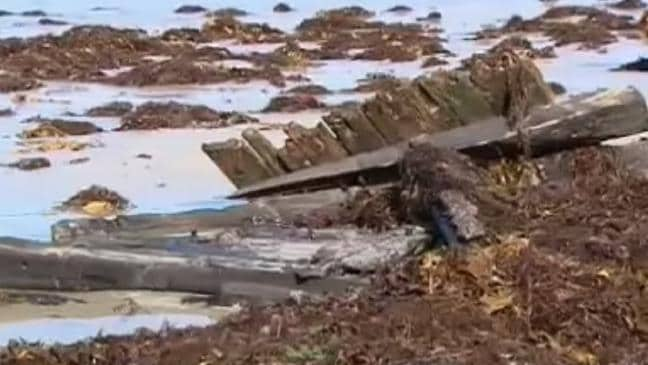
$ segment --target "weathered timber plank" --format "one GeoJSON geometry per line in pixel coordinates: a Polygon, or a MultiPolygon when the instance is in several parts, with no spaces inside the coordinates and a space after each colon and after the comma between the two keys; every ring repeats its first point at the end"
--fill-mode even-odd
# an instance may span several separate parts
{"type": "MultiPolygon", "coordinates": [[[[360,154],[337,162],[314,167],[274,178],[239,190],[232,195],[233,198],[247,198],[294,191],[316,190],[345,183],[351,185],[357,183],[358,179],[383,183],[385,179],[398,178],[395,167],[410,144],[427,143],[440,147],[453,148],[477,158],[497,158],[506,153],[519,153],[516,134],[508,129],[504,119],[496,117],[491,119],[451,130],[430,135],[419,136],[408,141],[371,152],[360,154]]],[[[527,121],[525,128],[530,137],[533,150],[538,153],[595,144],[608,139],[639,133],[648,129],[646,104],[641,94],[633,87],[624,90],[614,91],[609,90],[586,94],[558,103],[534,109],[527,121]]]]}

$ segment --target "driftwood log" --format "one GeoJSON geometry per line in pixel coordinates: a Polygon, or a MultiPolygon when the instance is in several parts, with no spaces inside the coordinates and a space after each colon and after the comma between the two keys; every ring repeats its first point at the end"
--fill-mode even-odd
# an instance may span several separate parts
{"type": "Polygon", "coordinates": [[[311,230],[302,231],[268,225],[243,230],[235,229],[223,232],[207,242],[180,242],[161,239],[147,243],[133,239],[95,240],[92,247],[70,246],[45,247],[0,238],[0,287],[15,289],[83,291],[102,290],[158,290],[210,294],[219,298],[220,304],[227,305],[242,299],[253,302],[272,302],[288,298],[294,290],[316,295],[346,290],[350,286],[367,284],[359,275],[346,275],[373,271],[393,260],[397,260],[409,254],[425,241],[425,236],[422,232],[406,234],[402,229],[380,235],[351,229],[311,230]]]}
{"type": "MultiPolygon", "coordinates": [[[[251,198],[269,195],[312,191],[344,185],[351,186],[361,183],[387,183],[399,178],[397,167],[405,152],[411,145],[428,144],[438,147],[456,149],[477,159],[495,159],[507,155],[520,153],[516,133],[509,130],[504,118],[496,117],[491,119],[431,135],[422,135],[405,142],[340,160],[272,178],[239,190],[233,194],[231,198],[251,198]]],[[[609,139],[635,134],[648,130],[648,113],[645,100],[635,88],[630,88],[619,91],[608,90],[576,96],[565,101],[534,109],[526,122],[525,128],[531,142],[532,151],[537,155],[567,149],[596,144],[609,139]]]]}

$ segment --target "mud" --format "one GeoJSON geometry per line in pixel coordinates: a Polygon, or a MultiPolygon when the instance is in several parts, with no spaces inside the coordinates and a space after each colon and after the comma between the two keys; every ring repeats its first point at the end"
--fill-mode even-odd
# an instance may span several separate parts
{"type": "Polygon", "coordinates": [[[238,124],[257,123],[257,119],[235,112],[219,112],[205,106],[181,104],[176,102],[161,103],[153,102],[148,102],[139,106],[122,117],[122,124],[116,129],[120,131],[129,130],[146,130],[164,128],[219,128],[238,124]]]}
{"type": "Polygon", "coordinates": [[[132,207],[130,201],[119,194],[105,187],[97,185],[93,185],[80,191],[62,203],[58,208],[62,210],[77,212],[83,212],[87,209],[89,205],[97,203],[104,203],[115,212],[126,211],[132,207]]]}
{"type": "Polygon", "coordinates": [[[296,95],[283,95],[272,98],[267,106],[261,110],[264,112],[285,112],[292,113],[312,109],[318,109],[326,107],[326,105],[315,97],[307,94],[300,94],[296,95]]]}

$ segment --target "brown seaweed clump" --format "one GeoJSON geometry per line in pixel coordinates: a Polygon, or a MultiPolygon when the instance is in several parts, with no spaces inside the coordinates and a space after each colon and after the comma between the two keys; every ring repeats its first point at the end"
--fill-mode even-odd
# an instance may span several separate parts
{"type": "Polygon", "coordinates": [[[62,203],[59,207],[61,210],[87,214],[87,215],[99,217],[107,217],[132,208],[130,201],[122,196],[120,194],[105,187],[97,185],[93,185],[80,191],[62,203]]]}
{"type": "Polygon", "coordinates": [[[127,130],[147,130],[163,128],[219,128],[237,124],[254,123],[258,122],[258,120],[249,116],[234,112],[219,112],[203,105],[191,105],[174,102],[161,103],[155,102],[148,102],[139,106],[122,117],[122,125],[116,129],[120,131],[127,130]]]}

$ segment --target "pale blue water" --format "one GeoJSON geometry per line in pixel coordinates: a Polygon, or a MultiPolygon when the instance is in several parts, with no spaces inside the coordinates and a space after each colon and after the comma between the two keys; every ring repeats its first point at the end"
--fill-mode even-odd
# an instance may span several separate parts
{"type": "Polygon", "coordinates": [[[0,325],[0,347],[5,346],[12,340],[23,340],[29,343],[40,342],[44,344],[69,344],[85,340],[100,334],[107,336],[112,335],[117,336],[130,334],[139,329],[146,329],[156,331],[165,328],[180,328],[206,326],[215,323],[207,316],[174,314],[169,315],[157,314],[155,315],[113,316],[90,319],[41,319],[0,325]]]}
{"type": "MultiPolygon", "coordinates": [[[[49,239],[49,226],[66,215],[52,214],[52,207],[84,187],[96,183],[108,186],[132,200],[137,207],[132,213],[165,212],[224,207],[231,203],[222,198],[235,189],[200,150],[201,143],[225,140],[239,135],[242,127],[220,130],[195,130],[107,133],[85,139],[104,147],[78,152],[57,152],[46,154],[53,162],[53,168],[32,172],[17,171],[0,168],[0,236],[8,235],[43,240],[49,239]],[[81,157],[91,157],[90,163],[71,166],[67,161],[81,157]],[[133,157],[141,152],[153,155],[153,160],[138,160],[133,157]]],[[[212,9],[233,6],[252,12],[243,20],[264,22],[289,31],[303,19],[322,9],[358,4],[378,12],[378,18],[390,21],[411,21],[434,10],[444,14],[439,26],[444,29],[443,36],[449,40],[447,47],[458,55],[452,62],[491,45],[463,40],[468,33],[518,14],[528,17],[541,13],[546,5],[537,0],[484,1],[480,0],[402,0],[360,0],[356,1],[332,0],[322,3],[305,0],[288,1],[298,12],[277,15],[271,11],[276,1],[207,0],[203,1],[155,1],[3,0],[0,9],[18,12],[42,8],[52,18],[65,20],[73,24],[107,24],[119,27],[138,27],[153,32],[180,26],[200,26],[204,20],[203,14],[179,15],[172,11],[182,4],[198,4],[212,9]],[[410,5],[415,10],[405,15],[385,13],[385,9],[398,4],[410,5]],[[112,9],[107,11],[89,11],[96,5],[112,9]]],[[[176,87],[137,89],[73,83],[50,83],[47,88],[29,94],[29,102],[16,105],[9,95],[0,95],[0,108],[13,107],[17,116],[0,118],[0,164],[31,155],[18,155],[15,134],[25,128],[19,121],[38,114],[55,118],[66,112],[79,113],[90,107],[116,100],[125,100],[140,103],[150,100],[175,100],[187,103],[204,104],[219,110],[253,111],[262,108],[279,90],[263,81],[242,85],[220,85],[200,87],[176,87]]],[[[547,79],[563,83],[570,92],[588,91],[601,87],[623,87],[634,84],[648,96],[648,76],[635,74],[609,73],[608,69],[645,53],[645,41],[625,41],[609,47],[607,54],[561,49],[559,59],[539,62],[547,79]]],[[[404,63],[333,61],[304,72],[315,82],[334,90],[350,89],[369,72],[388,72],[400,77],[413,77],[422,73],[417,62],[404,63]]],[[[50,32],[61,32],[68,27],[44,27],[37,25],[38,18],[0,17],[0,37],[19,36],[23,37],[50,32]]],[[[276,115],[263,117],[273,123],[295,120],[311,125],[317,121],[317,115],[276,115]]],[[[342,94],[325,98],[331,102],[338,102],[361,96],[342,94]]],[[[272,45],[234,46],[239,50],[272,49],[272,45]]],[[[115,119],[96,119],[96,123],[109,128],[118,124],[115,119]]],[[[559,4],[592,4],[598,1],[575,0],[559,4]]],[[[282,141],[282,133],[266,132],[275,141],[282,141]]]]}

